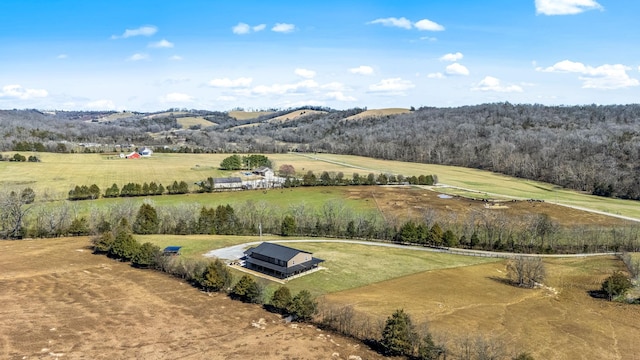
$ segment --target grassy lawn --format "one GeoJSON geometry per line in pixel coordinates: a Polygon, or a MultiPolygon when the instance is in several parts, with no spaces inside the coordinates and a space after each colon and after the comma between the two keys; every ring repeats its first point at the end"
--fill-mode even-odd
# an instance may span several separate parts
{"type": "Polygon", "coordinates": [[[286,285],[294,292],[306,289],[317,295],[335,292],[364,286],[382,281],[425,271],[465,266],[483,263],[501,261],[498,259],[461,256],[421,251],[355,244],[337,243],[291,243],[286,245],[302,250],[312,252],[314,256],[326,260],[321,265],[324,269],[290,281],[286,285]]]}

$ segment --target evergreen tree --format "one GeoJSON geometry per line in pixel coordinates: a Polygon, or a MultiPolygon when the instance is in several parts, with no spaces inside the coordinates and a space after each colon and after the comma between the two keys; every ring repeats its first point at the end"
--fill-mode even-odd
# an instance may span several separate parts
{"type": "Polygon", "coordinates": [[[262,293],[260,288],[258,284],[251,276],[247,275],[243,275],[241,278],[232,289],[230,294],[232,298],[240,300],[244,302],[251,303],[260,303],[262,293]]]}
{"type": "Polygon", "coordinates": [[[202,274],[200,278],[200,284],[203,289],[207,291],[223,291],[229,287],[231,282],[231,273],[223,262],[218,259],[214,261],[209,263],[202,274]]]}
{"type": "Polygon", "coordinates": [[[633,286],[629,278],[620,271],[616,271],[610,276],[602,283],[601,289],[607,296],[610,301],[617,297],[622,296],[633,286]]]}
{"type": "Polygon", "coordinates": [[[242,158],[238,155],[233,155],[223,159],[223,160],[220,165],[220,169],[223,170],[240,170],[242,167],[242,158]]]}
{"type": "Polygon", "coordinates": [[[148,268],[156,266],[156,260],[161,252],[160,247],[149,242],[146,242],[140,246],[139,251],[133,256],[132,260],[132,264],[137,267],[144,268],[148,268]]]}
{"type": "Polygon", "coordinates": [[[270,302],[273,307],[281,313],[286,313],[291,306],[292,296],[288,287],[284,286],[280,286],[273,294],[270,302]]]}
{"type": "Polygon", "coordinates": [[[284,217],[284,218],[281,225],[281,235],[284,236],[290,236],[295,234],[296,232],[296,225],[295,218],[292,216],[288,215],[284,217]]]}
{"type": "Polygon", "coordinates": [[[159,224],[159,219],[157,215],[156,209],[152,206],[148,204],[142,204],[138,212],[134,223],[133,228],[134,233],[139,234],[154,234],[158,232],[159,224]]]}
{"type": "Polygon", "coordinates": [[[115,238],[108,252],[109,256],[126,261],[131,260],[139,250],[139,244],[133,237],[131,229],[127,220],[124,217],[120,222],[116,230],[115,238]]]}
{"type": "Polygon", "coordinates": [[[94,253],[108,253],[113,245],[115,238],[111,231],[106,231],[101,234],[93,239],[92,240],[94,247],[94,253]]]}
{"type": "Polygon", "coordinates": [[[412,324],[410,316],[401,309],[395,311],[387,320],[382,333],[382,338],[380,343],[384,350],[385,354],[391,356],[412,355],[414,341],[417,335],[412,324]]]}
{"type": "Polygon", "coordinates": [[[310,321],[317,312],[317,303],[312,297],[310,292],[306,290],[301,290],[292,300],[288,309],[287,309],[289,314],[293,315],[296,320],[301,321],[310,321]]]}
{"type": "Polygon", "coordinates": [[[85,217],[76,217],[71,223],[68,230],[68,233],[73,236],[81,236],[88,235],[89,233],[89,226],[88,222],[85,217]]]}

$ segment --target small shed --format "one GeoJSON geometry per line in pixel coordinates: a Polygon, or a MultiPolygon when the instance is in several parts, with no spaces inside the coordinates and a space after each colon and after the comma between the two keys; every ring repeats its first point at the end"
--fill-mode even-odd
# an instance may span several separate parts
{"type": "Polygon", "coordinates": [[[140,154],[135,151],[130,154],[126,155],[126,158],[129,159],[139,159],[141,158],[140,154]]]}
{"type": "Polygon", "coordinates": [[[180,255],[180,252],[181,246],[167,246],[163,251],[163,255],[168,256],[175,256],[180,255]]]}
{"type": "Polygon", "coordinates": [[[153,153],[154,152],[150,149],[146,147],[143,147],[139,152],[141,156],[146,157],[150,157],[153,153]]]}

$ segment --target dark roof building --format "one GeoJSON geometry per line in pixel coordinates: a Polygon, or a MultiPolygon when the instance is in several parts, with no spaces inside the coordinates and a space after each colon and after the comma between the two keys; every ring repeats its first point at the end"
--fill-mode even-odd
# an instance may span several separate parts
{"type": "Polygon", "coordinates": [[[179,255],[179,251],[180,253],[181,246],[167,246],[163,251],[163,255],[179,255]]]}
{"type": "Polygon", "coordinates": [[[302,273],[317,267],[319,263],[323,262],[324,260],[313,257],[311,253],[273,243],[264,242],[256,247],[248,249],[245,253],[245,259],[246,267],[266,274],[280,278],[285,278],[302,273]]]}
{"type": "Polygon", "coordinates": [[[213,181],[214,189],[226,189],[241,188],[242,186],[242,181],[240,177],[228,177],[226,178],[214,178],[213,181]]]}

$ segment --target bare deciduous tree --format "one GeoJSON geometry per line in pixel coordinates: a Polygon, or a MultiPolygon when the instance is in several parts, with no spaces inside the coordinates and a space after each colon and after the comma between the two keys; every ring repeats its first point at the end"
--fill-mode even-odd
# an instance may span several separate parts
{"type": "Polygon", "coordinates": [[[543,281],[546,275],[544,263],[540,257],[524,256],[519,256],[508,261],[507,266],[507,275],[510,281],[518,286],[532,288],[543,281]]]}

